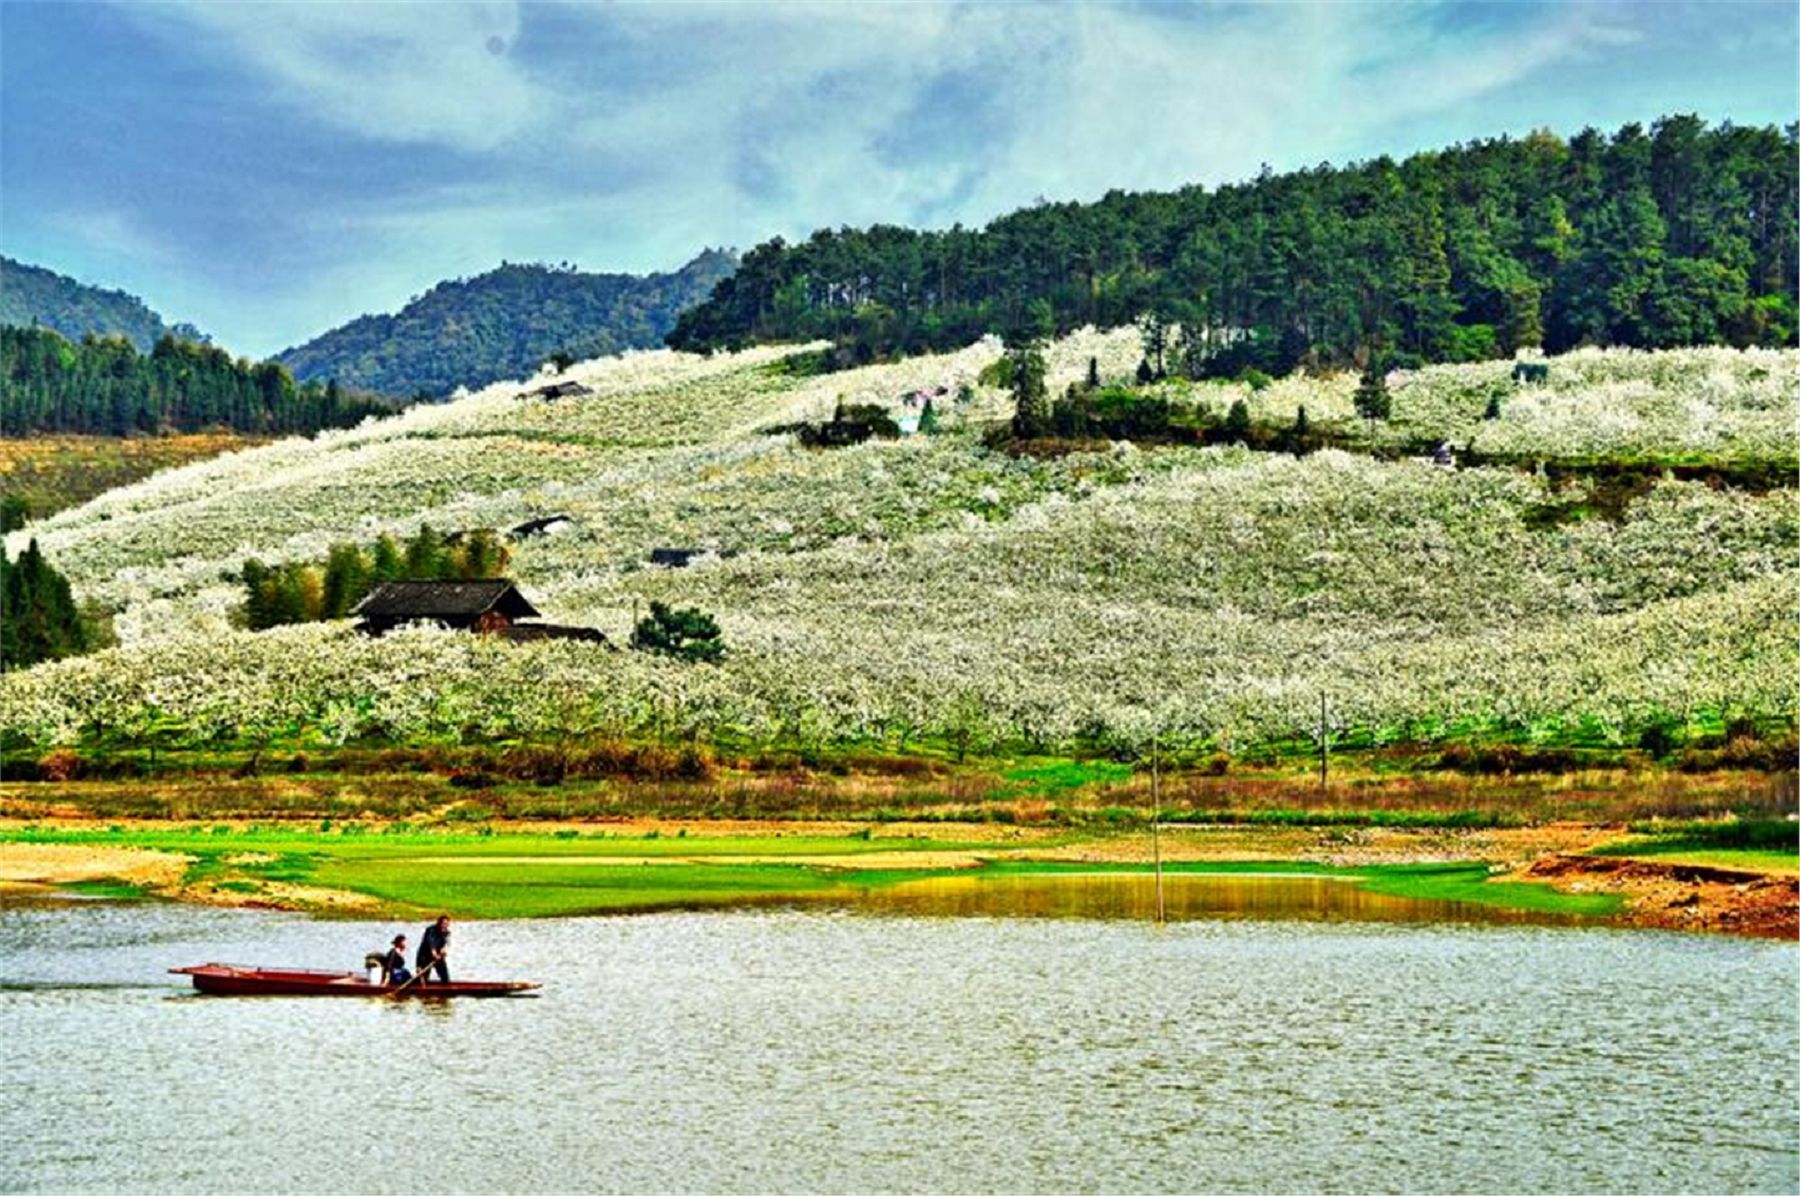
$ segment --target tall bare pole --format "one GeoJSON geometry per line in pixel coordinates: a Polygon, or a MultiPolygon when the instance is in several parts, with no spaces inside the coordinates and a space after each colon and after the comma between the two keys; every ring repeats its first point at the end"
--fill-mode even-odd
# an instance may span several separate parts
{"type": "Polygon", "coordinates": [[[1159,925],[1165,921],[1165,909],[1162,864],[1160,852],[1159,820],[1160,808],[1160,750],[1159,735],[1153,735],[1152,756],[1151,822],[1155,876],[1155,920],[1159,925]]]}
{"type": "Polygon", "coordinates": [[[1320,694],[1319,739],[1320,767],[1320,786],[1322,791],[1328,788],[1328,757],[1327,698],[1325,694],[1320,694]]]}

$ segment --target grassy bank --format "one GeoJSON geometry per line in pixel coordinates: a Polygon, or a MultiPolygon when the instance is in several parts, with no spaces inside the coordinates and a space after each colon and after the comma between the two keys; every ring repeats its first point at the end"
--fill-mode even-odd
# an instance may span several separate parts
{"type": "Polygon", "coordinates": [[[211,820],[399,819],[441,826],[631,818],[829,820],[970,823],[1103,829],[1147,826],[1153,803],[1162,822],[1347,827],[1504,827],[1563,821],[1624,824],[1661,820],[1783,817],[1797,802],[1790,744],[1776,739],[1740,737],[1658,759],[1641,750],[1538,748],[1527,754],[1510,745],[1382,748],[1333,752],[1328,780],[1320,782],[1316,759],[1299,750],[1236,760],[1222,753],[1161,761],[1154,790],[1147,761],[1036,755],[966,756],[925,746],[904,755],[879,749],[747,750],[592,741],[576,746],[529,743],[425,747],[277,746],[166,750],[146,746],[8,753],[0,764],[0,815],[211,820]]]}

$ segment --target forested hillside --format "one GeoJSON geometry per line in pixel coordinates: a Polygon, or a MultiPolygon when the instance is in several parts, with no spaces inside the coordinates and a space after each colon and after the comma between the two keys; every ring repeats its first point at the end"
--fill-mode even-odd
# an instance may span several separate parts
{"type": "Polygon", "coordinates": [[[684,314],[667,343],[700,351],[767,340],[835,339],[851,360],[960,346],[987,332],[1061,333],[1085,324],[1120,326],[1148,314],[1196,333],[1168,345],[1167,371],[1231,377],[1250,367],[1281,375],[1307,360],[1342,364],[1373,351],[1393,364],[1481,359],[1539,345],[1554,353],[1578,346],[1789,345],[1796,326],[1796,129],[1709,127],[1696,116],[1675,116],[1607,135],[1588,128],[1566,141],[1547,132],[1335,168],[1329,165],[1210,190],[1197,185],[1172,193],[1112,193],[1096,203],[1039,204],[975,229],[922,232],[892,226],[819,231],[801,245],[772,240],[752,250],[706,303],[684,314]]]}
{"type": "Polygon", "coordinates": [[[75,341],[89,334],[126,336],[140,352],[148,352],[159,338],[169,334],[183,340],[202,342],[210,339],[188,324],[169,325],[140,299],[123,291],[95,288],[49,270],[0,257],[0,325],[27,327],[35,325],[53,329],[75,341]]]}
{"type": "Polygon", "coordinates": [[[75,343],[46,328],[0,327],[0,435],[19,436],[48,432],[118,435],[228,427],[247,433],[305,433],[353,423],[389,407],[343,393],[335,382],[298,384],[282,364],[234,359],[222,349],[162,337],[149,354],[141,354],[124,336],[88,337],[75,343]]]}
{"type": "Polygon", "coordinates": [[[480,386],[496,380],[529,376],[548,357],[559,352],[580,359],[659,345],[680,311],[704,298],[734,267],[734,257],[725,250],[706,250],[676,272],[649,275],[597,274],[541,265],[507,264],[478,277],[443,282],[393,315],[366,315],[278,356],[300,379],[335,377],[343,386],[396,396],[445,396],[459,386],[480,386]]]}

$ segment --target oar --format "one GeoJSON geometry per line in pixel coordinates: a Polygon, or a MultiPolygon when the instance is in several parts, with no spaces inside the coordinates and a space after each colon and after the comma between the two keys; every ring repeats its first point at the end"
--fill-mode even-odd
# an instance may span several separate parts
{"type": "Polygon", "coordinates": [[[444,959],[444,952],[438,952],[434,957],[431,963],[419,968],[411,978],[403,983],[392,992],[385,994],[389,999],[397,999],[407,988],[423,979],[429,970],[444,959]]]}

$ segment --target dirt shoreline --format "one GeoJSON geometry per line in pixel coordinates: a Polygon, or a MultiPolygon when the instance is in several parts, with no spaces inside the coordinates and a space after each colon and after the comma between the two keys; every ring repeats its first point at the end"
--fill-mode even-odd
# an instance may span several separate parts
{"type": "MultiPolygon", "coordinates": [[[[1558,822],[1524,829],[1443,829],[1186,826],[1164,828],[1160,843],[1167,862],[1309,862],[1338,867],[1483,861],[1499,880],[1545,884],[1566,893],[1616,893],[1625,903],[1611,924],[1800,941],[1800,876],[1588,852],[1621,836],[1623,828],[1558,822]]],[[[98,882],[127,883],[161,899],[244,908],[272,908],[341,915],[379,908],[378,900],[361,893],[268,881],[247,891],[185,878],[194,857],[144,848],[7,841],[7,836],[27,829],[94,830],[91,819],[0,820],[0,894],[98,882]]],[[[954,851],[908,851],[801,858],[821,866],[879,863],[883,869],[973,867],[997,858],[1135,865],[1151,858],[1144,834],[1099,836],[1070,842],[1066,831],[970,824],[964,831],[981,845],[954,851]]],[[[605,833],[617,837],[756,837],[849,835],[865,831],[874,839],[957,838],[956,825],[634,819],[607,823],[529,822],[494,827],[497,834],[605,833]]],[[[742,855],[658,856],[659,862],[764,862],[788,858],[750,849],[742,855]]],[[[135,819],[123,825],[137,831],[177,830],[191,824],[135,819]]]]}

